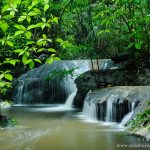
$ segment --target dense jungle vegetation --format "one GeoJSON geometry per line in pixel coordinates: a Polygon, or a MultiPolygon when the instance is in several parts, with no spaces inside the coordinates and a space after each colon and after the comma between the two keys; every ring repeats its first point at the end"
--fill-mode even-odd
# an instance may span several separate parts
{"type": "Polygon", "coordinates": [[[0,76],[0,93],[4,94],[11,85],[13,78],[17,78],[21,73],[38,66],[43,63],[51,63],[55,60],[64,59],[88,59],[86,58],[94,59],[109,58],[116,54],[128,52],[132,61],[134,61],[137,66],[147,59],[143,56],[149,57],[150,43],[150,0],[1,0],[0,3],[0,76]]]}

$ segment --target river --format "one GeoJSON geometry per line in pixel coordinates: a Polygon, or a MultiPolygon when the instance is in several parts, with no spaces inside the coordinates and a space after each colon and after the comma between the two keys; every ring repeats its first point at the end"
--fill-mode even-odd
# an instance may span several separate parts
{"type": "Polygon", "coordinates": [[[125,134],[123,130],[118,128],[117,125],[108,125],[98,122],[94,122],[86,121],[77,110],[69,109],[62,105],[51,105],[49,106],[34,106],[26,107],[16,106],[11,108],[5,112],[8,116],[16,118],[19,124],[17,127],[13,128],[0,129],[0,150],[123,150],[136,149],[144,150],[149,148],[141,148],[148,143],[141,138],[125,134]],[[138,148],[130,148],[134,146],[141,146],[138,148]]]}

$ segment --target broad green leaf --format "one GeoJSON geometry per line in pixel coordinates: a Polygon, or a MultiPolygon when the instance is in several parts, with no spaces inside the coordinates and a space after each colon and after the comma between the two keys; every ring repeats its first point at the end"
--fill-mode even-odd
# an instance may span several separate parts
{"type": "Polygon", "coordinates": [[[37,8],[33,8],[33,11],[37,13],[41,13],[41,11],[37,8]]]}
{"type": "Polygon", "coordinates": [[[27,16],[27,20],[30,24],[31,20],[31,17],[29,16],[27,16]]]}
{"type": "Polygon", "coordinates": [[[56,50],[52,48],[49,48],[48,51],[51,52],[56,52],[56,50]]]}
{"type": "Polygon", "coordinates": [[[44,41],[44,39],[40,39],[36,42],[40,42],[44,41]]]}
{"type": "Polygon", "coordinates": [[[13,43],[12,42],[7,40],[6,43],[8,45],[11,47],[13,47],[13,43]]]}
{"type": "Polygon", "coordinates": [[[141,49],[142,45],[141,43],[135,43],[135,48],[137,49],[141,49]]]}
{"type": "Polygon", "coordinates": [[[46,18],[42,18],[42,21],[45,22],[46,22],[46,18]]]}
{"type": "Polygon", "coordinates": [[[36,12],[32,11],[31,12],[30,11],[28,15],[31,16],[36,16],[38,14],[36,12]]]}
{"type": "Polygon", "coordinates": [[[38,2],[39,1],[35,0],[32,2],[32,6],[34,6],[38,4],[38,2]]]}
{"type": "Polygon", "coordinates": [[[47,58],[46,61],[46,63],[50,64],[54,61],[53,58],[49,57],[51,58],[47,58]]]}
{"type": "Polygon", "coordinates": [[[29,63],[29,68],[32,69],[34,68],[34,62],[33,61],[29,63]]]}
{"type": "Polygon", "coordinates": [[[135,43],[130,43],[127,48],[128,49],[130,49],[134,44],[135,43]]]}
{"type": "Polygon", "coordinates": [[[17,49],[13,51],[17,53],[24,52],[24,50],[22,49],[17,49]]]}
{"type": "Polygon", "coordinates": [[[2,47],[5,43],[5,39],[0,39],[0,42],[2,43],[2,47]]]}
{"type": "Polygon", "coordinates": [[[46,27],[46,24],[44,24],[41,26],[42,30],[46,27]]]}
{"type": "Polygon", "coordinates": [[[51,25],[48,23],[44,24],[49,28],[51,28],[51,25]]]}
{"type": "Polygon", "coordinates": [[[51,39],[47,39],[47,41],[52,42],[52,40],[51,39]]]}
{"type": "Polygon", "coordinates": [[[13,16],[15,15],[15,11],[10,11],[10,15],[13,16]]]}
{"type": "Polygon", "coordinates": [[[41,60],[37,59],[35,59],[33,60],[41,64],[42,63],[41,60]]]}
{"type": "Polygon", "coordinates": [[[29,12],[33,7],[34,6],[29,6],[28,9],[29,12]]]}
{"type": "Polygon", "coordinates": [[[7,23],[3,21],[0,21],[0,27],[3,31],[5,33],[7,31],[8,27],[9,27],[7,23]]]}
{"type": "Polygon", "coordinates": [[[19,63],[19,60],[9,60],[9,63],[13,65],[14,67],[18,61],[19,63]]]}
{"type": "Polygon", "coordinates": [[[24,21],[27,17],[28,16],[21,16],[18,18],[18,22],[20,22],[24,21]]]}
{"type": "Polygon", "coordinates": [[[43,39],[46,39],[47,38],[45,34],[42,35],[43,39]]]}
{"type": "Polygon", "coordinates": [[[24,33],[24,31],[20,30],[18,31],[16,31],[14,35],[15,36],[19,35],[24,33]]]}
{"type": "Polygon", "coordinates": [[[40,22],[36,24],[36,27],[41,27],[43,24],[43,22],[40,22]]]}
{"type": "Polygon", "coordinates": [[[53,19],[52,17],[52,22],[57,23],[58,23],[58,17],[54,17],[53,19]]]}
{"type": "Polygon", "coordinates": [[[11,19],[15,17],[11,15],[6,15],[2,17],[4,18],[2,19],[11,19]]]}
{"type": "Polygon", "coordinates": [[[14,27],[20,30],[24,30],[25,32],[26,28],[22,25],[17,25],[17,23],[14,27]]]}
{"type": "Polygon", "coordinates": [[[58,61],[61,59],[58,57],[53,57],[53,60],[58,61]]]}
{"type": "Polygon", "coordinates": [[[27,27],[27,30],[30,30],[37,27],[36,25],[31,25],[27,27]]]}
{"type": "Polygon", "coordinates": [[[2,12],[1,10],[2,13],[6,12],[9,7],[10,6],[6,5],[2,8],[2,12]]]}
{"type": "Polygon", "coordinates": [[[36,43],[33,41],[27,41],[27,43],[25,44],[30,45],[36,43]]]}
{"type": "Polygon", "coordinates": [[[57,56],[56,55],[56,54],[52,54],[51,57],[57,56]]]}
{"type": "Polygon", "coordinates": [[[44,7],[44,11],[47,11],[49,8],[49,4],[46,4],[44,7]]]}
{"type": "Polygon", "coordinates": [[[32,33],[28,31],[28,32],[25,33],[26,37],[30,39],[32,35],[32,33]]]}
{"type": "Polygon", "coordinates": [[[25,53],[22,58],[22,62],[25,64],[28,58],[28,57],[25,53]]]}
{"type": "Polygon", "coordinates": [[[2,87],[2,89],[5,85],[5,83],[0,81],[0,87],[2,87]]]}
{"type": "Polygon", "coordinates": [[[40,48],[37,52],[41,52],[45,50],[44,48],[40,48]]]}
{"type": "Polygon", "coordinates": [[[11,71],[10,70],[6,70],[5,73],[10,73],[11,71]]]}
{"type": "Polygon", "coordinates": [[[58,38],[55,40],[59,43],[63,43],[64,41],[62,39],[58,38]]]}
{"type": "Polygon", "coordinates": [[[46,5],[49,1],[50,0],[44,0],[44,2],[46,5]]]}
{"type": "Polygon", "coordinates": [[[5,74],[5,79],[8,79],[6,80],[12,81],[13,78],[11,74],[5,74]]]}
{"type": "Polygon", "coordinates": [[[0,74],[0,79],[1,81],[4,77],[4,74],[0,74]]]}
{"type": "Polygon", "coordinates": [[[24,65],[28,64],[32,62],[32,59],[28,59],[30,60],[26,60],[24,64],[26,64],[24,65]]]}

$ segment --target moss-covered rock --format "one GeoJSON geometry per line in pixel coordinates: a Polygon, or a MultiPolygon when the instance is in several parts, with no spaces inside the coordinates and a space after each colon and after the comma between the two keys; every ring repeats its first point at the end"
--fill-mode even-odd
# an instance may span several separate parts
{"type": "Polygon", "coordinates": [[[13,127],[17,125],[18,123],[14,118],[10,118],[5,115],[0,114],[0,126],[1,128],[8,127],[13,127]]]}

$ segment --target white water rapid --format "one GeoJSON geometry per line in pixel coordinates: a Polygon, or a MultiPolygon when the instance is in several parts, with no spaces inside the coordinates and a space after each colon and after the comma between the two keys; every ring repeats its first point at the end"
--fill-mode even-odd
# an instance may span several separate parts
{"type": "Polygon", "coordinates": [[[125,115],[120,124],[121,127],[124,127],[126,124],[131,118],[134,112],[135,106],[135,102],[132,102],[131,104],[131,108],[129,113],[125,115]]]}
{"type": "Polygon", "coordinates": [[[71,108],[75,97],[76,96],[76,92],[74,92],[70,94],[67,99],[65,103],[65,106],[71,108]]]}

